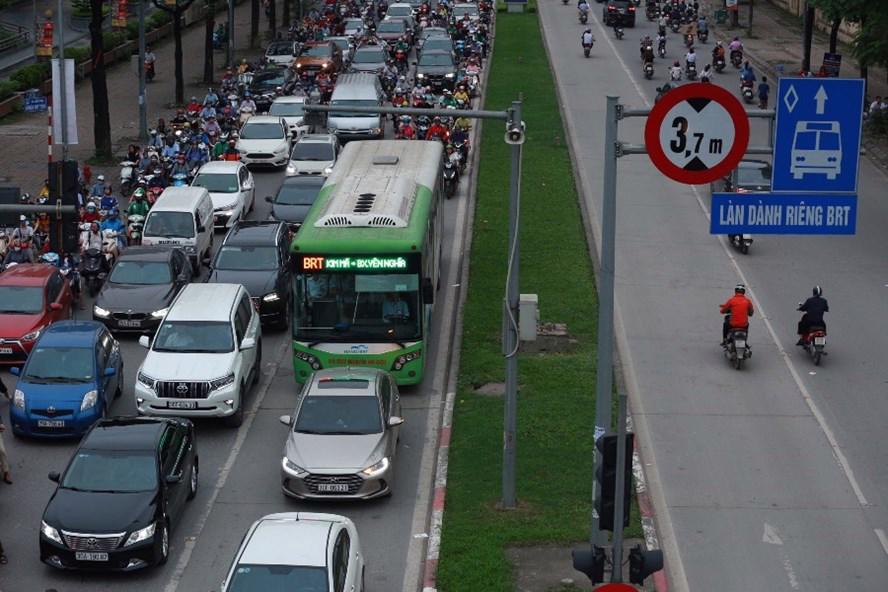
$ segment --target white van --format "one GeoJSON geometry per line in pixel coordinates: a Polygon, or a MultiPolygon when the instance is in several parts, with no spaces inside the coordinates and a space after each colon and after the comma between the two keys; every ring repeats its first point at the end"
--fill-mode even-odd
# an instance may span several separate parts
{"type": "Polygon", "coordinates": [[[213,205],[209,192],[205,187],[167,187],[149,212],[144,225],[142,245],[156,245],[182,248],[191,261],[195,276],[199,273],[201,261],[209,259],[212,255],[213,233],[213,205]]]}
{"type": "Polygon", "coordinates": [[[327,127],[330,133],[334,133],[341,142],[353,139],[383,139],[385,120],[383,114],[372,114],[348,112],[348,106],[375,107],[382,105],[385,100],[385,94],[377,76],[370,73],[350,73],[339,75],[329,105],[337,109],[328,113],[327,127]]]}

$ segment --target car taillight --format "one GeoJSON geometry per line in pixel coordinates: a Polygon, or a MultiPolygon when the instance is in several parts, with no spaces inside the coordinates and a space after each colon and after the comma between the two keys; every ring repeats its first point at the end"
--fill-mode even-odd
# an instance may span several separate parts
{"type": "Polygon", "coordinates": [[[749,190],[742,188],[738,188],[737,191],[737,193],[746,193],[750,192],[749,190]]]}
{"type": "Polygon", "coordinates": [[[635,12],[636,8],[634,5],[630,5],[628,8],[629,12],[635,12]]]}
{"type": "Polygon", "coordinates": [[[607,8],[609,12],[614,11],[615,9],[615,7],[613,6],[608,6],[607,8]]]}

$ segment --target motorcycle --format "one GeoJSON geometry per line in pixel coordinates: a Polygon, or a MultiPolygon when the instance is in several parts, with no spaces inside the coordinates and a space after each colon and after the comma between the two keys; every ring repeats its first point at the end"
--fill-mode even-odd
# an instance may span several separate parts
{"type": "Polygon", "coordinates": [[[145,62],[144,66],[146,82],[150,82],[154,80],[155,74],[155,67],[153,62],[145,62]]]}
{"type": "Polygon", "coordinates": [[[457,167],[451,160],[446,159],[443,166],[443,180],[445,196],[448,199],[455,196],[459,180],[459,172],[457,167]]]}
{"type": "Polygon", "coordinates": [[[704,43],[706,43],[708,39],[708,30],[698,30],[698,35],[697,35],[699,42],[704,43]]]}
{"type": "Polygon", "coordinates": [[[685,76],[689,80],[696,80],[697,74],[696,66],[694,62],[690,62],[686,64],[685,76]]]}
{"type": "Polygon", "coordinates": [[[754,97],[753,87],[754,83],[751,81],[741,81],[741,94],[743,99],[745,103],[749,104],[753,103],[754,97]]]}
{"type": "Polygon", "coordinates": [[[671,19],[670,22],[670,27],[673,33],[679,33],[681,24],[679,19],[671,19]]]}
{"type": "Polygon", "coordinates": [[[723,344],[723,351],[725,356],[731,363],[736,370],[742,369],[743,363],[752,356],[751,348],[748,343],[748,330],[732,328],[729,332],[726,340],[723,344]]]}
{"type": "Polygon", "coordinates": [[[671,81],[675,82],[679,82],[682,77],[682,69],[678,66],[673,66],[670,70],[670,77],[671,81]]]}
{"type": "Polygon", "coordinates": [[[650,21],[656,20],[659,16],[659,8],[654,4],[647,4],[646,9],[646,18],[650,21]]]}
{"type": "Polygon", "coordinates": [[[107,260],[108,268],[112,267],[116,257],[115,253],[119,252],[119,234],[115,231],[110,229],[102,231],[102,251],[107,260]]]}
{"type": "Polygon", "coordinates": [[[643,66],[643,71],[645,78],[650,80],[653,77],[654,71],[653,63],[650,61],[646,61],[643,66]]]}
{"type": "Polygon", "coordinates": [[[729,241],[731,245],[745,255],[749,253],[749,249],[753,241],[752,234],[733,234],[728,236],[729,241]]]}
{"type": "Polygon", "coordinates": [[[735,68],[739,69],[742,63],[743,59],[743,54],[741,50],[732,50],[730,53],[730,61],[735,68]]]}
{"type": "Polygon", "coordinates": [[[81,260],[81,267],[80,274],[86,285],[88,293],[92,297],[96,297],[107,274],[107,260],[103,252],[96,248],[90,248],[84,254],[81,260]]]}
{"type": "Polygon", "coordinates": [[[618,25],[614,25],[613,29],[614,31],[615,37],[619,40],[623,39],[624,34],[624,30],[622,26],[618,25]]]}
{"type": "Polygon", "coordinates": [[[136,163],[127,160],[120,163],[121,168],[120,177],[120,191],[125,196],[129,195],[132,185],[134,175],[134,171],[136,163]]]}
{"type": "Polygon", "coordinates": [[[666,42],[665,37],[658,42],[658,55],[661,59],[665,58],[666,54],[666,42]]]}
{"type": "Polygon", "coordinates": [[[579,22],[584,25],[587,23],[588,19],[588,10],[579,10],[578,19],[579,17],[579,22]]]}
{"type": "Polygon", "coordinates": [[[715,60],[713,66],[716,72],[720,73],[724,70],[725,66],[725,62],[724,57],[718,56],[715,60]]]}
{"type": "MultiPolygon", "coordinates": [[[[813,359],[815,366],[819,366],[821,361],[822,356],[826,356],[827,352],[825,351],[826,339],[826,328],[821,325],[811,325],[806,332],[801,338],[803,348],[813,359]]],[[[799,308],[796,310],[801,310],[802,303],[799,303],[799,308]]]]}
{"type": "Polygon", "coordinates": [[[693,46],[694,42],[694,38],[692,34],[688,33],[684,36],[684,40],[686,47],[690,48],[689,47],[693,46]]]}
{"type": "Polygon", "coordinates": [[[145,217],[143,216],[134,214],[129,216],[127,222],[127,228],[129,237],[128,242],[129,245],[142,245],[142,232],[143,230],[145,217]]]}
{"type": "Polygon", "coordinates": [[[591,57],[590,56],[591,50],[593,46],[593,42],[589,42],[591,43],[583,43],[583,48],[584,56],[587,58],[591,57]]]}
{"type": "Polygon", "coordinates": [[[659,87],[656,88],[657,92],[655,99],[655,103],[662,99],[665,94],[670,91],[673,87],[667,83],[659,87]]]}
{"type": "Polygon", "coordinates": [[[171,186],[176,187],[183,187],[188,185],[188,181],[189,175],[184,173],[178,173],[171,176],[171,186]]]}

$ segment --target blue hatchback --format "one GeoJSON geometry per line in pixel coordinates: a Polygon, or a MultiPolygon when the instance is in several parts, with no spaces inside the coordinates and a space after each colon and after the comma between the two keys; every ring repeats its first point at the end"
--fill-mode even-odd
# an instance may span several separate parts
{"type": "Polygon", "coordinates": [[[82,436],[101,417],[109,410],[112,400],[121,394],[123,379],[123,365],[119,344],[103,324],[95,321],[59,321],[47,327],[33,348],[23,368],[11,368],[12,373],[19,376],[10,408],[10,424],[15,435],[49,438],[82,436]]]}

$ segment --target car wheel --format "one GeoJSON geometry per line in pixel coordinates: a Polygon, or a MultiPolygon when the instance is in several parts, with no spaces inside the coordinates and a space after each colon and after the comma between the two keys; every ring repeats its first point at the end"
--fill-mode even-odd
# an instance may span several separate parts
{"type": "Polygon", "coordinates": [[[169,554],[169,530],[167,522],[164,520],[161,525],[161,530],[158,536],[159,543],[157,565],[164,565],[167,561],[169,554]]]}
{"type": "Polygon", "coordinates": [[[189,490],[188,494],[187,499],[190,500],[194,499],[196,495],[198,487],[199,473],[199,467],[197,457],[196,457],[190,474],[189,481],[189,490]]]}
{"type": "Polygon", "coordinates": [[[240,394],[241,394],[238,408],[235,413],[225,418],[226,425],[236,428],[241,426],[243,422],[244,411],[243,410],[245,402],[244,397],[246,390],[241,384],[240,394]]]}
{"type": "Polygon", "coordinates": [[[277,328],[282,331],[286,331],[290,326],[291,313],[290,312],[289,306],[285,306],[282,314],[281,315],[281,319],[278,324],[277,328]]]}
{"type": "Polygon", "coordinates": [[[261,340],[257,345],[257,350],[256,359],[254,363],[253,372],[253,378],[252,382],[253,386],[257,385],[259,382],[261,370],[262,356],[262,345],[261,340]]]}

